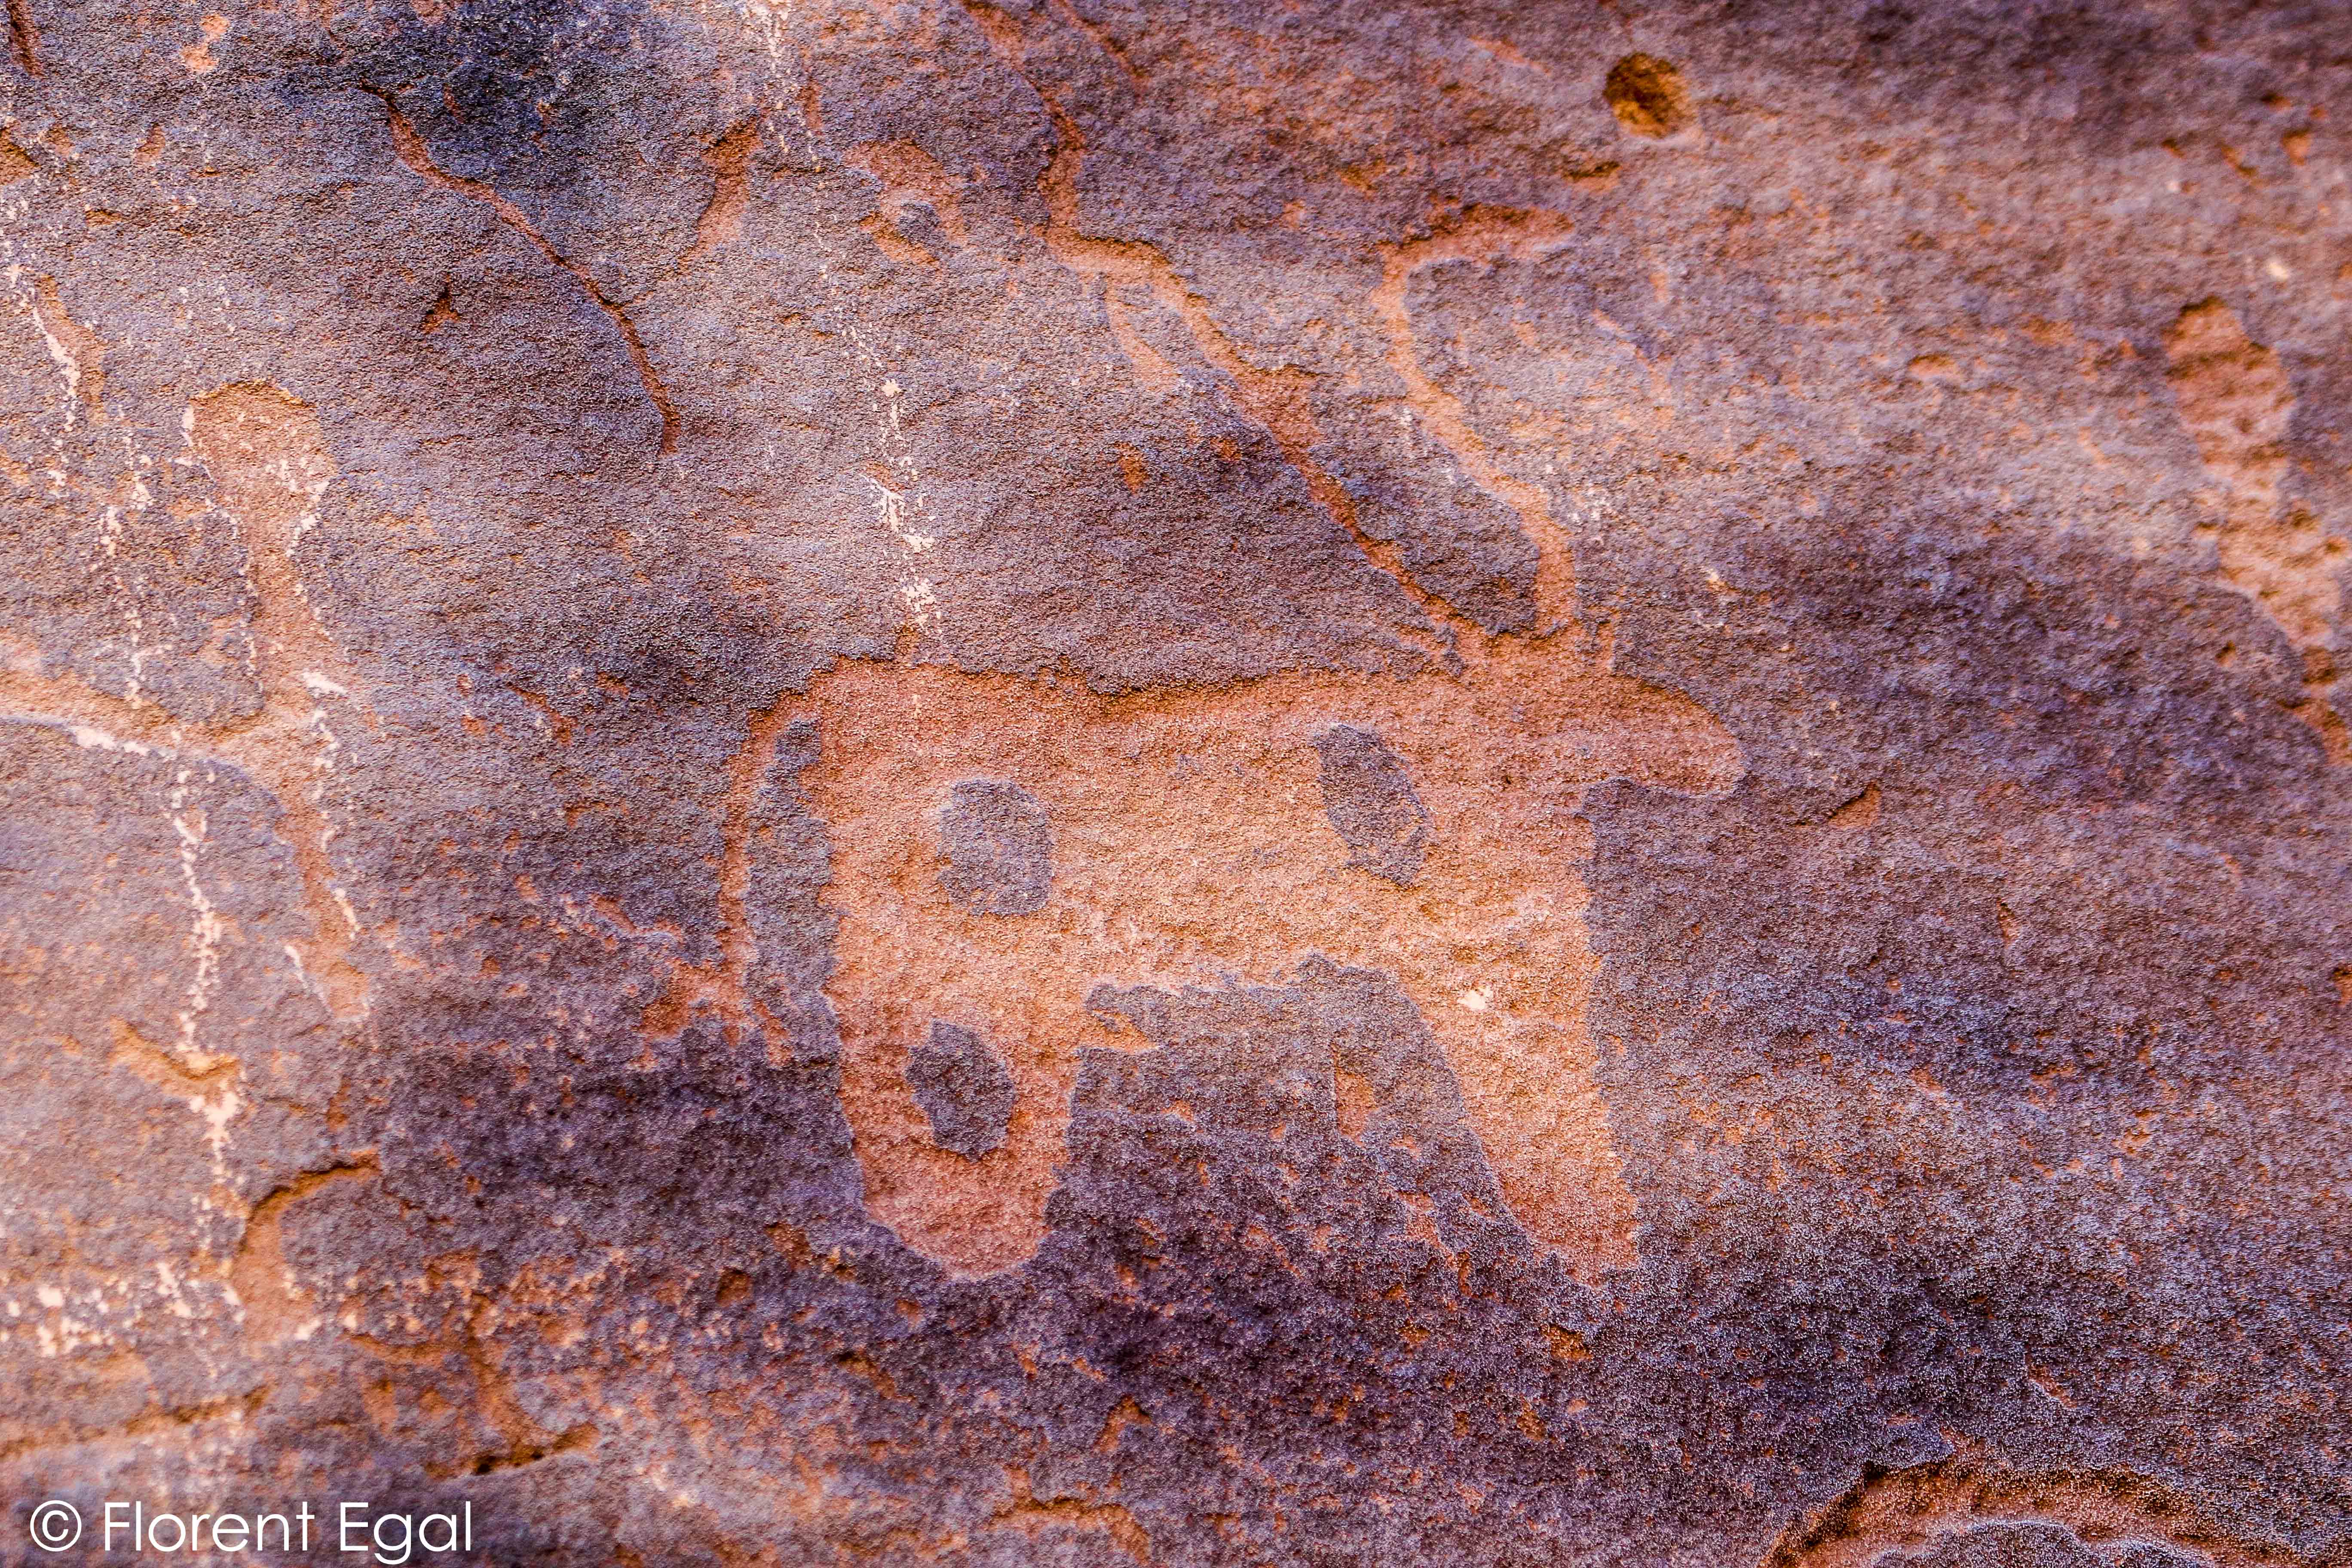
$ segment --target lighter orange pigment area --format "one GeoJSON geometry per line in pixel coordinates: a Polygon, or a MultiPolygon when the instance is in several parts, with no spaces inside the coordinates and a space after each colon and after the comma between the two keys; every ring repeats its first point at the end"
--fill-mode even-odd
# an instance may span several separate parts
{"type": "Polygon", "coordinates": [[[216,737],[217,752],[257,779],[278,800],[303,885],[314,938],[299,947],[305,973],[339,1017],[364,1016],[369,983],[351,961],[358,920],[334,875],[329,848],[336,832],[324,813],[322,789],[337,744],[321,707],[331,697],[360,704],[360,683],[311,604],[295,561],[300,541],[319,521],[323,495],[337,473],[313,408],[271,384],[257,382],[231,384],[192,399],[186,415],[186,439],[217,483],[220,504],[234,519],[247,551],[263,709],[257,718],[216,737]]]}
{"type": "Polygon", "coordinates": [[[2346,563],[2347,546],[2305,509],[2283,505],[2282,488],[2289,466],[2285,440],[2295,402],[2290,380],[2275,352],[2249,339],[2236,313],[2219,299],[2210,299],[2184,310],[2167,337],[2168,373],[2180,418],[2194,439],[2206,471],[2222,486],[2217,549],[2226,579],[2262,607],[2303,655],[2310,693],[2297,711],[2319,731],[2334,763],[2352,763],[2352,735],[2316,689],[2332,682],[2335,674],[2328,646],[2343,612],[2338,575],[2346,563]]]}
{"type": "Polygon", "coordinates": [[[1097,985],[1208,986],[1284,981],[1311,954],[1391,974],[1421,1011],[1459,1081],[1469,1118],[1517,1222],[1587,1279],[1633,1261],[1633,1205],[1612,1146],[1582,1013],[1595,965],[1583,919],[1591,829],[1579,814],[1587,786],[1616,777],[1691,793],[1726,790],[1743,771],[1738,750],[1715,720],[1688,700],[1617,675],[1559,639],[1501,638],[1470,649],[1458,676],[1283,675],[1229,689],[1104,696],[1052,682],[922,666],[846,664],[820,678],[811,694],[821,721],[821,758],[803,781],[832,837],[837,967],[825,989],[840,1020],[844,1098],[873,1214],[914,1248],[969,1277],[1014,1267],[1035,1252],[1060,1162],[1080,1047],[1135,1045],[1086,1005],[1097,985]],[[1052,893],[1035,914],[966,913],[943,890],[940,812],[960,780],[1017,783],[1046,807],[1053,835],[1052,893]],[[1431,821],[1423,873],[1404,888],[1356,866],[1324,812],[1315,739],[1339,723],[1374,730],[1404,762],[1431,821]],[[1007,1058],[1018,1095],[1004,1145],[976,1161],[938,1149],[904,1076],[908,1053],[938,1019],[980,1032],[1007,1058]]]}

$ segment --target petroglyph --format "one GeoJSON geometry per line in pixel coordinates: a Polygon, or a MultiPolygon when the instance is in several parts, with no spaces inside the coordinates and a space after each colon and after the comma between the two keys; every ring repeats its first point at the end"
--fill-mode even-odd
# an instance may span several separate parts
{"type": "MultiPolygon", "coordinates": [[[[1571,231],[1558,215],[1473,207],[1424,239],[1383,248],[1381,282],[1366,307],[1410,409],[1483,492],[1517,516],[1538,561],[1526,637],[1491,636],[1359,521],[1348,491],[1321,467],[1307,376],[1253,363],[1155,248],[1084,234],[1075,188],[1086,143],[1059,97],[1034,80],[1055,147],[1041,180],[1050,253],[1102,287],[1116,328],[1124,289],[1173,310],[1246,413],[1269,432],[1335,523],[1444,628],[1421,679],[1302,671],[1227,689],[1107,697],[1058,682],[906,664],[843,666],[818,677],[808,701],[755,715],[730,799],[758,784],[784,722],[820,720],[820,757],[803,783],[833,838],[837,965],[827,987],[843,1031],[844,1094],[874,1212],[913,1247],[966,1275],[997,1272],[1034,1252],[1060,1158],[1078,1050],[1122,1042],[1087,999],[1104,982],[1178,986],[1283,977],[1312,955],[1396,974],[1444,1045],[1504,1194],[1525,1227],[1587,1279],[1633,1259],[1632,1202],[1617,1169],[1580,1015],[1592,963],[1582,923],[1583,789],[1611,777],[1697,792],[1727,789],[1742,765],[1729,737],[1692,702],[1615,675],[1572,635],[1573,565],[1544,489],[1516,475],[1421,367],[1410,314],[1410,285],[1424,266],[1541,257],[1571,231]]],[[[866,468],[879,520],[909,565],[936,542],[891,380],[851,320],[850,335],[878,387],[885,460],[866,468]]],[[[732,1031],[754,1021],[746,980],[755,958],[740,898],[722,893],[722,962],[683,969],[644,1018],[651,1032],[673,1034],[697,1005],[716,1006],[732,1031]]],[[[909,651],[938,615],[933,581],[909,570],[900,584],[909,651]]],[[[1027,47],[1013,19],[976,4],[966,7],[1001,59],[1021,71],[1027,47]]],[[[740,835],[730,828],[727,887],[742,881],[740,835]]]]}
{"type": "Polygon", "coordinates": [[[1874,1568],[2208,1568],[2208,1560],[2147,1541],[2123,1541],[2097,1549],[2066,1527],[2046,1521],[2002,1520],[1973,1524],[1939,1536],[1918,1552],[1899,1552],[1879,1556],[1874,1568]]]}
{"type": "MultiPolygon", "coordinates": [[[[965,8],[999,58],[1026,82],[1047,113],[1053,131],[1053,153],[1037,184],[1048,213],[1044,239],[1058,263],[1100,286],[1110,329],[1143,384],[1163,391],[1176,384],[1174,372],[1125,315],[1127,295],[1150,300],[1181,321],[1202,360],[1223,375],[1238,405],[1268,432],[1318,503],[1372,562],[1435,616],[1447,617],[1453,607],[1435,598],[1408,568],[1396,544],[1367,531],[1345,487],[1314,455],[1323,437],[1307,395],[1307,376],[1294,367],[1270,371],[1251,360],[1217,323],[1209,307],[1159,249],[1146,243],[1097,238],[1086,233],[1079,215],[1078,186],[1087,152],[1083,132],[1057,93],[1027,71],[1027,41],[1013,18],[982,0],[966,0],[965,8]]],[[[1508,479],[1492,476],[1496,492],[1515,503],[1520,499],[1508,479]]],[[[1418,262],[1418,255],[1391,267],[1400,278],[1418,262]]],[[[1550,542],[1548,527],[1531,526],[1539,546],[1550,542]]],[[[1464,455],[1465,468],[1479,476],[1475,459],[1464,455]]],[[[1398,352],[1410,358],[1409,341],[1398,352]]]]}
{"type": "Polygon", "coordinates": [[[2347,563],[2347,546],[2305,509],[2285,503],[2281,491],[2289,467],[2284,445],[2294,404],[2294,390],[2275,352],[2249,339],[2234,310],[2216,297],[2185,309],[2167,337],[2169,374],[2180,417],[2195,440],[2203,467],[2223,488],[2217,542],[2222,572],[2231,584],[2253,600],[2285,634],[2304,658],[2306,696],[2297,713],[2320,732],[2332,762],[2352,763],[2352,735],[2323,694],[2336,675],[2330,642],[2340,621],[2343,597],[2337,577],[2347,563]]]}
{"type": "Polygon", "coordinates": [[[821,761],[803,780],[833,837],[838,966],[826,990],[841,1019],[845,1096],[874,1213],[919,1249],[969,1274],[1017,1264],[1039,1241],[1079,1047],[1121,1043],[1086,1002],[1103,981],[1178,986],[1278,978],[1311,953],[1394,973],[1444,1044],[1486,1152],[1518,1221],[1586,1275],[1632,1261],[1632,1204],[1617,1169],[1580,1016],[1593,963],[1581,921],[1590,831],[1577,814],[1588,785],[1612,777],[1690,792],[1727,789],[1741,769],[1736,747],[1695,703],[1609,672],[1557,642],[1503,639],[1471,652],[1461,675],[1410,681],[1322,673],[1284,676],[1223,691],[1100,696],[1062,685],[929,668],[847,664],[820,679],[821,761]],[[961,783],[982,775],[1020,782],[1049,812],[1055,846],[1050,898],[1029,915],[966,911],[945,885],[940,813],[961,783]],[[1359,858],[1326,816],[1318,743],[1339,724],[1375,735],[1401,760],[1431,821],[1419,875],[1403,886],[1359,858]],[[977,1164],[939,1148],[906,1083],[904,1064],[939,1021],[978,1034],[1005,1052],[1018,1095],[1003,1147],[977,1164]]]}
{"type": "Polygon", "coordinates": [[[349,959],[361,923],[349,898],[335,878],[330,850],[335,833],[325,806],[326,775],[332,773],[341,743],[330,722],[330,701],[347,704],[360,712],[357,679],[325,628],[295,566],[295,550],[318,521],[318,507],[335,472],[312,409],[273,385],[257,383],[226,386],[191,401],[186,416],[187,441],[220,486],[220,504],[235,518],[247,547],[263,709],[254,721],[214,737],[213,749],[268,787],[283,809],[315,935],[299,956],[305,974],[340,1017],[364,1014],[368,981],[349,959]]]}
{"type": "Polygon", "coordinates": [[[71,427],[76,409],[86,409],[93,424],[103,418],[104,344],[68,311],[51,278],[44,276],[36,280],[32,311],[48,351],[62,377],[68,400],[66,424],[71,427]]]}
{"type": "MultiPolygon", "coordinates": [[[[1389,342],[1388,365],[1403,382],[1408,407],[1445,447],[1475,486],[1511,508],[1539,552],[1534,600],[1559,614],[1570,610],[1573,595],[1573,561],[1542,489],[1514,475],[1496,460],[1458,402],[1433,382],[1422,363],[1411,315],[1409,293],[1417,272],[1449,261],[1468,261],[1490,267],[1510,258],[1539,255],[1566,242],[1571,226],[1558,215],[1475,206],[1423,238],[1383,247],[1383,278],[1370,304],[1389,342]]],[[[1535,629],[1547,632],[1555,626],[1538,616],[1535,629]]]]}
{"type": "MultiPolygon", "coordinates": [[[[254,381],[219,388],[191,400],[183,419],[189,453],[216,483],[216,503],[234,523],[245,550],[253,644],[247,669],[262,690],[258,711],[206,722],[182,723],[141,697],[136,671],[124,695],[107,693],[68,676],[44,673],[36,656],[0,669],[0,711],[66,723],[82,746],[156,752],[194,764],[215,761],[234,765],[269,791],[284,813],[283,834],[293,851],[314,935],[293,949],[305,978],[339,1018],[354,1019],[365,1015],[368,978],[350,960],[361,930],[357,912],[333,871],[326,787],[343,743],[335,728],[341,710],[371,723],[355,675],[325,628],[294,562],[300,541],[317,524],[322,499],[336,472],[312,408],[270,384],[254,381]]],[[[198,874],[208,826],[199,788],[211,775],[192,765],[179,769],[168,801],[194,921],[188,944],[194,962],[177,1049],[192,1062],[205,1059],[196,1029],[208,1003],[220,929],[198,874]]],[[[109,530],[121,526],[117,509],[108,509],[109,530]]]]}
{"type": "Polygon", "coordinates": [[[1616,777],[1688,793],[1727,790],[1742,772],[1738,748],[1695,702],[1620,676],[1567,636],[1486,637],[1467,632],[1458,670],[1416,678],[1297,671],[1229,688],[1101,695],[1070,684],[916,665],[845,664],[818,678],[809,704],[821,721],[820,756],[803,784],[832,837],[837,964],[825,990],[840,1018],[844,1098],[874,1214],[919,1250],[970,1276],[1013,1267],[1035,1251],[1062,1149],[1079,1050],[1128,1043],[1087,999],[1104,983],[1177,987],[1276,981],[1313,955],[1393,973],[1441,1042],[1503,1194],[1521,1226],[1586,1279],[1633,1259],[1633,1203],[1619,1171],[1581,1014],[1594,963],[1583,921],[1591,832],[1579,812],[1589,785],[1616,777]],[[944,1145],[910,1084],[945,1028],[1003,1052],[1015,1096],[1002,1145],[979,1156],[944,1145]]]}
{"type": "Polygon", "coordinates": [[[1124,6],[1037,0],[913,7],[362,3],[141,8],[23,0],[0,164],[0,479],[12,549],[0,634],[0,1453],[11,1495],[196,1510],[367,1496],[399,1512],[462,1500],[493,1563],[1682,1563],[1738,1568],[2352,1568],[2352,1428],[2344,1404],[2352,794],[2319,743],[2343,683],[2347,399],[2323,345],[2344,304],[2352,17],[2327,7],[1772,7],[1124,6]]]}
{"type": "MultiPolygon", "coordinates": [[[[1207,304],[1153,247],[1084,234],[1076,196],[1084,138],[1057,94],[1033,79],[1055,149],[1040,180],[1050,254],[1102,287],[1117,331],[1123,289],[1172,310],[1245,412],[1269,432],[1328,514],[1436,624],[1428,668],[1416,679],[1301,670],[1229,687],[1105,696],[1055,679],[968,673],[915,662],[844,664],[818,676],[806,700],[754,715],[729,799],[758,787],[785,723],[816,718],[821,742],[802,785],[831,834],[836,965],[825,988],[842,1031],[843,1091],[872,1212],[915,1248],[967,1276],[1007,1269],[1035,1252],[1060,1161],[1080,1049],[1125,1044],[1117,1023],[1088,1008],[1098,984],[1203,986],[1280,979],[1314,956],[1394,974],[1441,1041],[1500,1188],[1521,1226],[1586,1279],[1633,1259],[1633,1202],[1617,1167],[1581,1013],[1594,963],[1584,928],[1585,789],[1612,777],[1699,794],[1727,790],[1743,770],[1738,747],[1708,714],[1685,698],[1616,675],[1575,626],[1573,563],[1544,489],[1517,475],[1420,366],[1410,313],[1412,279],[1433,263],[1538,258],[1571,231],[1558,215],[1475,206],[1421,240],[1383,247],[1381,282],[1365,306],[1410,410],[1479,489],[1516,516],[1536,555],[1532,614],[1494,636],[1360,523],[1348,490],[1323,468],[1305,373],[1260,368],[1212,321],[1207,304]],[[1009,1114],[994,1110],[996,1072],[1009,1079],[1009,1114]]],[[[714,1006],[733,1031],[752,1022],[740,827],[730,806],[719,964],[682,969],[643,1021],[651,1033],[675,1034],[696,1006],[714,1006]]],[[[852,340],[880,386],[885,461],[867,468],[880,521],[909,564],[934,542],[897,396],[853,321],[852,340]]],[[[1025,75],[1026,43],[1012,17],[976,2],[965,7],[1002,61],[1025,75]]],[[[902,583],[905,659],[937,615],[932,582],[910,572],[902,583]]]]}

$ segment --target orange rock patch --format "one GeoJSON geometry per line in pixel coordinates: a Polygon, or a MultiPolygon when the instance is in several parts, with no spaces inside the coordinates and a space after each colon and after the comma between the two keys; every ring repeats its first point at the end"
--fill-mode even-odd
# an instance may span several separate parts
{"type": "Polygon", "coordinates": [[[1618,1168],[1582,1013],[1594,963],[1583,919],[1591,832],[1579,811],[1590,784],[1620,777],[1681,791],[1722,791],[1741,773],[1739,752],[1715,721],[1687,700],[1618,675],[1560,638],[1501,638],[1470,649],[1459,673],[1411,679],[1330,673],[1287,674],[1229,689],[1104,696],[1049,680],[962,673],[932,666],[847,664],[820,678],[811,695],[822,732],[820,758],[803,781],[832,836],[837,966],[825,990],[840,1018],[845,1099],[873,1214],[918,1250],[968,1276],[1013,1267],[1035,1251],[1061,1157],[1079,1049],[1132,1043],[1087,1005],[1099,984],[1211,986],[1285,979],[1311,953],[1393,974],[1428,1023],[1460,1082],[1468,1115],[1518,1222],[1586,1278],[1633,1260],[1633,1205],[1618,1168]],[[959,781],[1016,783],[1051,814],[1051,896],[1034,914],[967,913],[943,887],[940,814],[959,781]],[[1408,887],[1357,864],[1325,813],[1316,740],[1340,723],[1375,731],[1402,761],[1430,819],[1424,858],[1408,887]],[[1018,1093],[1004,1146],[975,1161],[938,1149],[907,1085],[904,1064],[936,1019],[980,1033],[1007,1058],[1018,1093]]]}

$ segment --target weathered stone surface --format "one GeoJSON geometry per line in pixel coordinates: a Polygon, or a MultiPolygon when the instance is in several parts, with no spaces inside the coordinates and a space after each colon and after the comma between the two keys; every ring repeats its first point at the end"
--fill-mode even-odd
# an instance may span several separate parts
{"type": "Polygon", "coordinates": [[[1327,819],[1352,851],[1349,863],[1368,869],[1401,887],[1409,887],[1419,878],[1426,853],[1430,816],[1413,787],[1409,768],[1373,731],[1341,724],[1323,732],[1315,742],[1319,759],[1318,782],[1327,819]]]}
{"type": "Polygon", "coordinates": [[[2095,1549],[2067,1527],[2044,1521],[1977,1523],[1950,1531],[1920,1551],[1886,1552],[1876,1560],[1881,1568],[2186,1568],[2201,1559],[2153,1542],[2127,1541],[2095,1549]]]}
{"type": "Polygon", "coordinates": [[[1051,887],[1052,841],[1050,822],[1045,808],[1022,786],[1000,781],[976,780],[956,783],[941,813],[940,881],[950,903],[969,914],[1026,915],[1045,908],[1051,887]]]}
{"type": "Polygon", "coordinates": [[[1002,1145],[1017,1095],[1013,1079],[1001,1057],[975,1032],[935,1019],[927,1040],[909,1050],[906,1076],[912,1097],[929,1121],[934,1142],[943,1150],[975,1160],[1002,1145]]]}
{"type": "Polygon", "coordinates": [[[2323,4],[1298,5],[959,0],[881,9],[752,0],[11,0],[0,156],[0,1562],[28,1561],[34,1507],[472,1509],[477,1562],[1001,1563],[2329,1564],[2351,1560],[2352,787],[2344,604],[2352,500],[2352,23],[2323,4]]]}

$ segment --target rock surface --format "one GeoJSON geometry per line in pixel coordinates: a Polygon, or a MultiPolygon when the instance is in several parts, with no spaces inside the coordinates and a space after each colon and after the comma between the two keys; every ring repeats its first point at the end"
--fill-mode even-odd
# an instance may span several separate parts
{"type": "Polygon", "coordinates": [[[2325,4],[1414,4],[957,0],[874,8],[758,0],[10,0],[0,80],[0,1562],[109,1560],[26,1545],[33,1508],[472,1510],[472,1560],[498,1563],[1570,1563],[2205,1568],[2352,1563],[2352,768],[2344,605],[2352,501],[2352,21],[2325,4]]]}

